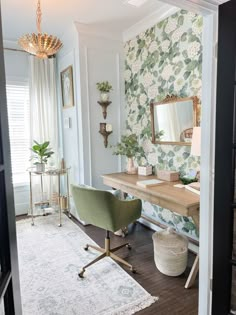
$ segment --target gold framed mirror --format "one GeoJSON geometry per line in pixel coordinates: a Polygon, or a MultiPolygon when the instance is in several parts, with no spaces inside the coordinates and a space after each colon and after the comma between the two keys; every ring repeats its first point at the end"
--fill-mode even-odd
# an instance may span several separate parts
{"type": "Polygon", "coordinates": [[[150,105],[151,118],[152,138],[152,143],[180,145],[191,145],[192,133],[193,127],[199,124],[198,114],[198,110],[199,100],[197,96],[181,98],[174,95],[168,95],[165,99],[159,102],[151,102],[150,105]]]}

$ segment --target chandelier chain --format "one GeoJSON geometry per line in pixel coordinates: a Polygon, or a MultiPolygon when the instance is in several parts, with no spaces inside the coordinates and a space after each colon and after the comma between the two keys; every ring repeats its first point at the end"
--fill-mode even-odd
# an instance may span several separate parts
{"type": "Polygon", "coordinates": [[[37,10],[36,15],[37,13],[36,21],[37,29],[38,33],[41,33],[41,27],[42,13],[40,4],[40,0],[38,0],[37,6],[37,10]]]}

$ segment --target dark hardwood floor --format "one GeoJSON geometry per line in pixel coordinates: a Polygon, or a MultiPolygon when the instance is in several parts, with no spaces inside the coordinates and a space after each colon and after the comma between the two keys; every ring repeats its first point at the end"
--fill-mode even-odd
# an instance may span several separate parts
{"type": "MultiPolygon", "coordinates": [[[[198,315],[198,281],[196,281],[193,287],[189,289],[185,289],[184,286],[194,259],[196,256],[189,252],[188,266],[184,274],[178,277],[169,277],[164,275],[158,271],[155,265],[153,253],[153,246],[152,237],[153,231],[141,224],[138,223],[129,225],[129,234],[124,238],[116,236],[111,233],[111,246],[114,247],[128,241],[132,246],[131,250],[124,248],[116,252],[118,255],[134,265],[137,271],[136,275],[130,272],[124,267],[123,269],[129,273],[136,281],[152,295],[159,297],[158,301],[149,307],[137,313],[140,315],[198,315]]],[[[92,225],[84,226],[72,217],[72,220],[96,242],[99,246],[104,247],[105,231],[92,225]]],[[[18,220],[26,218],[26,216],[21,216],[16,218],[18,220]]]]}
{"type": "MultiPolygon", "coordinates": [[[[154,260],[153,251],[152,234],[155,232],[138,223],[129,226],[129,234],[124,238],[116,236],[111,233],[111,246],[114,247],[127,241],[131,243],[132,247],[132,251],[125,248],[119,250],[116,254],[125,259],[130,263],[134,265],[137,271],[136,274],[131,273],[124,267],[123,269],[127,271],[133,278],[153,296],[158,296],[160,300],[137,314],[144,315],[198,315],[198,283],[197,280],[193,287],[189,289],[185,289],[184,286],[195,256],[191,252],[189,255],[188,266],[184,274],[178,277],[169,277],[162,274],[156,268],[154,260]]],[[[104,241],[105,233],[102,229],[89,225],[85,227],[73,219],[79,226],[84,231],[100,246],[104,247],[104,241]]]]}

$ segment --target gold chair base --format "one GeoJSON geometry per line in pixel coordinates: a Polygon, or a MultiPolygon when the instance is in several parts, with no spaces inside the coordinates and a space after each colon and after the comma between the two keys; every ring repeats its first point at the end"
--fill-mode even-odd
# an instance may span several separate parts
{"type": "Polygon", "coordinates": [[[83,278],[84,277],[84,273],[88,267],[92,265],[105,257],[109,256],[110,257],[116,261],[130,268],[130,269],[134,274],[136,271],[132,265],[127,262],[113,253],[124,247],[126,247],[129,249],[131,249],[131,247],[130,243],[125,243],[121,245],[111,249],[110,246],[110,238],[105,238],[105,248],[100,248],[100,247],[88,244],[83,248],[87,251],[90,247],[91,248],[98,251],[102,253],[102,254],[92,261],[83,267],[80,273],[78,274],[80,278],[83,278]]]}

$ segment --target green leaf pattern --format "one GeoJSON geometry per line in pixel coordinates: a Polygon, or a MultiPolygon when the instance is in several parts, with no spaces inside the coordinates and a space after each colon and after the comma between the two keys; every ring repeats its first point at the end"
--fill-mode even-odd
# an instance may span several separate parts
{"type": "MultiPolygon", "coordinates": [[[[148,29],[135,38],[125,43],[124,49],[126,54],[124,76],[125,82],[126,104],[126,128],[130,133],[134,133],[138,136],[140,144],[144,149],[146,157],[148,163],[153,165],[157,169],[163,169],[178,170],[182,174],[186,174],[189,170],[199,168],[200,159],[190,155],[190,147],[184,146],[158,145],[153,145],[151,141],[150,110],[149,105],[152,100],[158,101],[164,98],[169,94],[175,94],[182,97],[197,95],[201,100],[202,74],[202,29],[203,21],[202,17],[182,9],[173,15],[162,21],[153,27],[148,29]]],[[[191,218],[184,218],[167,210],[143,201],[143,212],[148,216],[172,226],[178,230],[194,238],[198,239],[198,232],[191,218]]]]}

